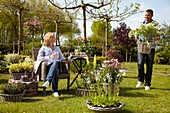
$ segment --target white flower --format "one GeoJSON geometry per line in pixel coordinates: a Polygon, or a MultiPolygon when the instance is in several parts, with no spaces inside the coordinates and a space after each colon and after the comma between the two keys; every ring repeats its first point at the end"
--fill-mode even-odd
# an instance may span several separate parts
{"type": "Polygon", "coordinates": [[[90,82],[91,84],[90,77],[87,77],[87,81],[88,85],[90,82]]]}

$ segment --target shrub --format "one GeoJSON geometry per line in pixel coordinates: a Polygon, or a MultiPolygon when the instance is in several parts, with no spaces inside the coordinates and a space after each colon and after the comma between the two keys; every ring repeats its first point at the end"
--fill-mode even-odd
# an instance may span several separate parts
{"type": "Polygon", "coordinates": [[[22,72],[22,73],[26,72],[30,72],[32,69],[33,64],[28,62],[21,62],[23,63],[11,64],[8,66],[9,70],[9,73],[18,72],[22,72]]]}
{"type": "Polygon", "coordinates": [[[8,64],[13,63],[19,63],[22,59],[20,55],[16,54],[7,54],[9,55],[5,55],[5,60],[6,60],[8,64]]]}
{"type": "Polygon", "coordinates": [[[163,47],[157,49],[159,50],[156,50],[156,52],[154,62],[158,64],[170,64],[170,54],[168,54],[170,49],[170,45],[163,47]]]}
{"type": "Polygon", "coordinates": [[[119,53],[118,52],[116,49],[110,49],[109,51],[108,49],[107,55],[107,59],[110,59],[108,60],[115,58],[113,59],[118,59],[119,62],[123,62],[123,58],[121,54],[119,53]]]}
{"type": "Polygon", "coordinates": [[[7,63],[4,61],[0,60],[0,72],[6,72],[6,67],[7,63]]]}

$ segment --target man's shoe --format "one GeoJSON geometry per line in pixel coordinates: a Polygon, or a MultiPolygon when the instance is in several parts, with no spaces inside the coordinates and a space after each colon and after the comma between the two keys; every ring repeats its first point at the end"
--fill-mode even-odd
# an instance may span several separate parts
{"type": "Polygon", "coordinates": [[[145,86],[145,90],[150,90],[150,86],[145,86]]]}
{"type": "Polygon", "coordinates": [[[54,97],[58,97],[59,96],[58,92],[55,92],[53,93],[54,97]]]}
{"type": "Polygon", "coordinates": [[[137,82],[136,88],[140,88],[142,86],[143,82],[138,81],[138,84],[137,82]]]}
{"type": "Polygon", "coordinates": [[[45,86],[47,89],[50,85],[50,82],[48,80],[42,85],[45,86]]]}

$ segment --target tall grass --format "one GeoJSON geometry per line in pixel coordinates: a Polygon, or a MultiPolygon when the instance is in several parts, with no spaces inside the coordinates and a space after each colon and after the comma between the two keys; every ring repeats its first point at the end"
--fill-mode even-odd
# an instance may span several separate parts
{"type": "MultiPolygon", "coordinates": [[[[170,65],[154,65],[154,71],[152,81],[151,90],[149,91],[145,91],[144,89],[144,85],[141,89],[136,89],[135,86],[137,82],[137,63],[123,63],[122,66],[123,67],[127,69],[126,75],[123,80],[123,81],[120,85],[120,92],[119,97],[118,97],[121,102],[125,103],[125,107],[118,113],[170,113],[170,75],[169,78],[166,74],[170,72],[170,65]]],[[[1,102],[0,100],[0,113],[94,113],[88,109],[85,102],[90,97],[79,97],[75,95],[76,84],[75,82],[69,91],[65,90],[67,89],[66,86],[67,81],[65,80],[60,80],[59,83],[60,97],[56,98],[52,96],[51,89],[51,87],[47,89],[47,95],[43,97],[43,93],[40,88],[39,90],[39,94],[37,96],[33,97],[24,97],[24,98],[23,102],[1,102]]],[[[9,75],[0,75],[0,87],[5,83],[9,80],[7,79],[13,78],[9,75]]],[[[72,81],[75,76],[76,75],[71,75],[71,79],[72,81]]],[[[42,85],[42,82],[40,82],[39,85],[42,85]]]]}

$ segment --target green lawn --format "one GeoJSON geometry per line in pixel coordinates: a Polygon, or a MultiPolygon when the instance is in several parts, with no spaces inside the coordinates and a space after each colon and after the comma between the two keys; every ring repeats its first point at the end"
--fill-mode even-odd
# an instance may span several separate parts
{"type": "MultiPolygon", "coordinates": [[[[123,62],[122,67],[127,69],[126,76],[127,77],[124,77],[123,81],[120,85],[120,93],[119,97],[118,97],[121,102],[125,103],[125,107],[118,113],[170,113],[170,76],[167,76],[170,71],[170,65],[154,65],[154,74],[153,74],[151,90],[149,91],[145,91],[144,89],[144,85],[141,89],[136,89],[135,86],[137,82],[137,63],[124,63],[123,62]]],[[[13,103],[15,102],[1,102],[0,100],[0,113],[94,113],[88,109],[85,102],[90,97],[79,97],[75,95],[75,90],[76,86],[75,82],[69,91],[66,90],[66,80],[60,80],[59,83],[59,88],[61,96],[58,98],[53,97],[51,94],[52,94],[50,90],[52,88],[48,88],[47,94],[48,95],[44,96],[40,88],[39,91],[39,95],[34,97],[24,97],[24,98],[23,102],[13,103]]],[[[0,87],[5,83],[9,80],[7,79],[13,78],[9,75],[0,75],[0,87]]],[[[72,76],[71,80],[76,75],[72,75],[72,76]]],[[[42,82],[40,82],[39,85],[42,85],[42,82]]]]}

